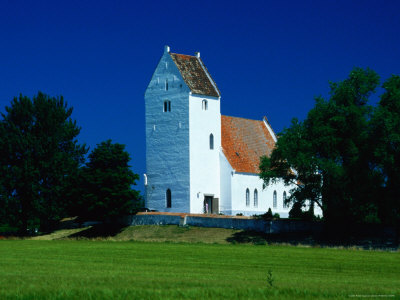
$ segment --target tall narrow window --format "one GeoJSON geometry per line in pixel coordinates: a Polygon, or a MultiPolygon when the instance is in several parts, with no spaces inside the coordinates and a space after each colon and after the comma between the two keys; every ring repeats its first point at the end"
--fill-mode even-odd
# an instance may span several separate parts
{"type": "Polygon", "coordinates": [[[204,99],[203,101],[202,99],[202,110],[208,110],[208,101],[204,99]]]}
{"type": "Polygon", "coordinates": [[[258,192],[256,188],[254,191],[254,207],[258,207],[258,192]]]}
{"type": "Polygon", "coordinates": [[[250,206],[250,193],[248,187],[246,190],[246,205],[247,207],[250,206]]]}
{"type": "Polygon", "coordinates": [[[164,100],[164,107],[163,111],[166,112],[170,112],[171,110],[171,101],[166,100],[165,102],[164,100]]]}
{"type": "Polygon", "coordinates": [[[165,90],[168,91],[168,79],[166,79],[165,84],[165,90]]]}
{"type": "Polygon", "coordinates": [[[171,208],[171,191],[172,190],[168,189],[166,191],[166,206],[167,208],[171,208]]]}
{"type": "Polygon", "coordinates": [[[214,148],[214,138],[213,134],[210,134],[209,141],[209,146],[212,151],[214,148]]]}
{"type": "Polygon", "coordinates": [[[277,194],[276,189],[273,193],[273,208],[277,208],[277,194]]]}
{"type": "Polygon", "coordinates": [[[283,206],[284,208],[288,208],[288,204],[287,206],[286,201],[287,195],[285,190],[283,193],[283,206]]]}

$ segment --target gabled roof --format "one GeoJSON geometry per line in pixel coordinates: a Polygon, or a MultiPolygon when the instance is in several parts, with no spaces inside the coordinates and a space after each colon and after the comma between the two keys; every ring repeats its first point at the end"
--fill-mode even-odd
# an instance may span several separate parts
{"type": "Polygon", "coordinates": [[[271,128],[268,128],[269,125],[266,119],[262,121],[226,116],[221,115],[221,139],[223,151],[229,163],[236,172],[253,173],[259,173],[260,157],[264,155],[270,155],[275,145],[274,134],[271,128]]]}
{"type": "Polygon", "coordinates": [[[205,66],[200,57],[173,53],[170,53],[170,55],[176,65],[182,76],[185,82],[193,93],[196,94],[205,95],[215,97],[219,97],[220,93],[214,81],[205,66]]]}

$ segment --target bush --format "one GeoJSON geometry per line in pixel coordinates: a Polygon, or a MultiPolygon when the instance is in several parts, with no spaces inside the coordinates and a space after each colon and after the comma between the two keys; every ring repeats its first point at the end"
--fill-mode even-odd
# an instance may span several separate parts
{"type": "Polygon", "coordinates": [[[309,207],[311,208],[307,211],[303,211],[302,208],[302,204],[298,202],[295,202],[292,207],[292,208],[289,212],[289,218],[292,219],[309,220],[307,221],[315,220],[316,218],[313,211],[313,207],[309,207]]]}
{"type": "Polygon", "coordinates": [[[271,219],[273,216],[271,208],[269,208],[267,212],[263,215],[265,218],[271,219]]]}
{"type": "Polygon", "coordinates": [[[277,213],[276,212],[273,216],[274,219],[280,219],[280,215],[277,213]]]}

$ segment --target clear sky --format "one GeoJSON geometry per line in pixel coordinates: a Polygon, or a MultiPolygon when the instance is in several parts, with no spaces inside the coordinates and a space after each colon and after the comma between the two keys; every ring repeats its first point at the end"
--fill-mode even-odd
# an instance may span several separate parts
{"type": "Polygon", "coordinates": [[[0,112],[19,93],[31,97],[40,91],[53,96],[63,95],[68,104],[74,108],[73,117],[83,129],[78,139],[91,147],[107,139],[126,144],[132,159],[132,169],[142,176],[138,187],[143,190],[142,175],[145,171],[144,92],[163,51],[164,45],[169,45],[172,52],[192,55],[198,51],[222,93],[221,114],[260,120],[265,114],[276,132],[288,127],[293,116],[303,120],[314,104],[314,97],[320,95],[327,96],[329,92],[328,82],[343,80],[354,67],[371,67],[385,80],[392,74],[400,74],[400,0],[318,1],[155,1],[74,1],[37,1],[0,0],[0,112]]]}

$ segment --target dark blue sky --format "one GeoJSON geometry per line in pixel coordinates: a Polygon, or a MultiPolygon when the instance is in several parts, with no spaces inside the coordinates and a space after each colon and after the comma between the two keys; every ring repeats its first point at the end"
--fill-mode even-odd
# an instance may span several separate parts
{"type": "Polygon", "coordinates": [[[400,0],[360,1],[157,1],[12,1],[0,0],[0,111],[19,93],[31,97],[39,91],[54,96],[63,95],[69,105],[74,107],[73,117],[82,128],[79,140],[88,144],[92,149],[97,143],[110,138],[115,142],[126,144],[132,159],[131,163],[133,170],[142,176],[138,186],[143,189],[142,175],[145,171],[144,92],[166,44],[170,46],[172,52],[192,55],[198,51],[222,93],[221,114],[257,119],[267,116],[276,132],[288,126],[293,116],[303,120],[314,103],[314,97],[318,95],[328,96],[329,90],[328,82],[344,80],[354,66],[371,67],[385,80],[392,74],[400,74],[400,0]]]}

